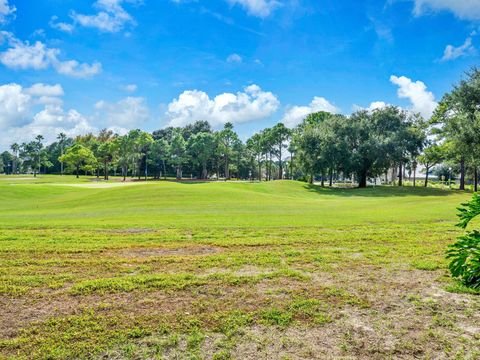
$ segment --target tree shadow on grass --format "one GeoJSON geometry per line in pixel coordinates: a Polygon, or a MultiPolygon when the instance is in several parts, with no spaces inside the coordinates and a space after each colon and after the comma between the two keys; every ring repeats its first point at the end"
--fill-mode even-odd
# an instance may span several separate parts
{"type": "Polygon", "coordinates": [[[305,184],[304,187],[308,191],[320,194],[318,195],[352,197],[395,197],[418,196],[448,196],[458,194],[459,190],[454,190],[419,187],[407,186],[403,187],[387,186],[370,186],[366,188],[334,188],[326,187],[322,188],[320,185],[305,184]]]}

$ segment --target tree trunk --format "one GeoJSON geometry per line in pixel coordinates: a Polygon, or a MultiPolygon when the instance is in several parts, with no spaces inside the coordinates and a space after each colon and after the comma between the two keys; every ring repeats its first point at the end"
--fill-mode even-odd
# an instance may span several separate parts
{"type": "Polygon", "coordinates": [[[229,176],[229,163],[228,165],[229,161],[227,153],[225,156],[225,180],[228,180],[229,176]]]}
{"type": "Polygon", "coordinates": [[[294,153],[290,152],[290,177],[292,181],[293,179],[293,167],[294,161],[293,154],[294,153]]]}
{"type": "Polygon", "coordinates": [[[465,190],[465,161],[463,157],[462,156],[460,163],[460,184],[459,189],[461,190],[465,190]]]}
{"type": "Polygon", "coordinates": [[[314,176],[315,175],[311,174],[309,179],[309,183],[312,184],[313,184],[314,176]]]}
{"type": "Polygon", "coordinates": [[[76,177],[78,180],[79,176],[79,166],[77,166],[76,169],[76,177]]]}
{"type": "Polygon", "coordinates": [[[416,187],[416,166],[414,166],[413,171],[413,186],[416,187]]]}
{"type": "Polygon", "coordinates": [[[177,180],[181,180],[182,178],[182,172],[180,167],[178,166],[177,165],[176,172],[176,178],[177,180]]]}
{"type": "Polygon", "coordinates": [[[145,181],[147,181],[148,173],[147,158],[147,154],[145,154],[145,175],[144,173],[145,177],[145,181]]]}
{"type": "Polygon", "coordinates": [[[329,186],[332,187],[333,185],[333,169],[330,169],[329,178],[329,186]]]}
{"type": "Polygon", "coordinates": [[[203,179],[207,179],[208,178],[207,165],[205,161],[203,164],[202,177],[203,179]]]}
{"type": "Polygon", "coordinates": [[[163,164],[163,168],[164,180],[166,180],[166,168],[165,161],[163,158],[162,162],[163,164]]]}
{"type": "Polygon", "coordinates": [[[403,175],[402,166],[402,162],[400,162],[399,165],[399,172],[398,179],[399,177],[398,186],[403,186],[403,175]]]}
{"type": "Polygon", "coordinates": [[[258,177],[260,183],[262,180],[262,173],[261,160],[259,156],[258,163],[258,172],[259,170],[258,177]]]}
{"type": "Polygon", "coordinates": [[[366,188],[367,186],[367,171],[365,170],[361,170],[363,171],[359,174],[359,188],[366,188]]]}
{"type": "Polygon", "coordinates": [[[279,158],[279,179],[282,180],[283,180],[283,171],[282,154],[282,143],[280,143],[279,158]]]}
{"type": "Polygon", "coordinates": [[[428,181],[429,171],[430,167],[428,166],[426,166],[426,171],[425,182],[424,187],[427,187],[428,185],[428,181]]]}
{"type": "Polygon", "coordinates": [[[106,161],[104,161],[104,180],[108,180],[108,162],[106,161]]]}
{"type": "Polygon", "coordinates": [[[474,192],[477,192],[478,190],[478,169],[475,165],[474,172],[474,192]]]}

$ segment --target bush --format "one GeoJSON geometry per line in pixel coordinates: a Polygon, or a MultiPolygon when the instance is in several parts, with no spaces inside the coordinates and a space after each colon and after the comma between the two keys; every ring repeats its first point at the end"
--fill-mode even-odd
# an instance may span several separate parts
{"type": "MultiPolygon", "coordinates": [[[[453,277],[458,279],[466,286],[475,289],[480,289],[480,232],[476,230],[468,231],[463,235],[458,238],[457,242],[449,246],[447,253],[447,258],[451,260],[449,268],[453,277]]],[[[474,194],[470,202],[462,204],[463,207],[458,208],[459,211],[460,223],[456,225],[465,229],[473,218],[480,215],[480,194],[474,194]]]]}

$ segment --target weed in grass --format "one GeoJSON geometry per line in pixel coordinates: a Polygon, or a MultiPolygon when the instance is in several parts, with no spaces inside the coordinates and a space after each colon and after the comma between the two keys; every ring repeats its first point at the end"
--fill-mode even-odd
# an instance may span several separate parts
{"type": "Polygon", "coordinates": [[[260,313],[260,323],[268,325],[274,325],[282,327],[287,327],[292,322],[293,315],[289,312],[274,308],[265,310],[260,313]]]}

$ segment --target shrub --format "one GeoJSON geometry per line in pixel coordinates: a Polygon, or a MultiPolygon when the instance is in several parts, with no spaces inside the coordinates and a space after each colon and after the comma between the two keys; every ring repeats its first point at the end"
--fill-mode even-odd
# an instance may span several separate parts
{"type": "MultiPolygon", "coordinates": [[[[447,258],[452,260],[448,266],[453,277],[459,279],[465,286],[476,289],[480,289],[480,231],[475,230],[468,231],[463,235],[458,238],[457,242],[449,246],[447,253],[447,258]]],[[[460,221],[457,225],[465,230],[471,220],[480,214],[480,194],[474,194],[471,201],[463,204],[462,207],[458,208],[460,221]]]]}

